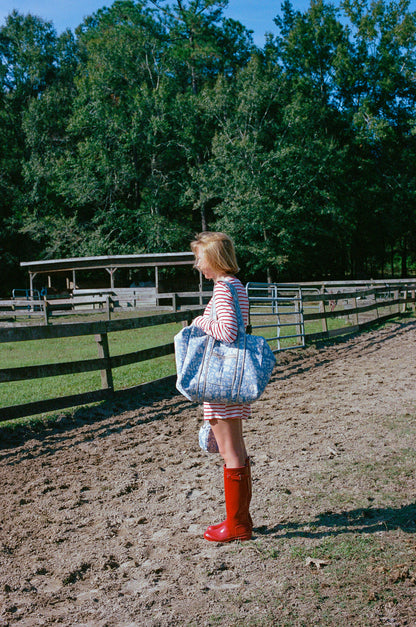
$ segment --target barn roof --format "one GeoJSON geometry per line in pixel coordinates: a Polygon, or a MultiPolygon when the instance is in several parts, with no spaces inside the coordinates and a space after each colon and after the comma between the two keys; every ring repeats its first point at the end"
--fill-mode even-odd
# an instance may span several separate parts
{"type": "Polygon", "coordinates": [[[112,269],[124,267],[126,268],[141,267],[160,267],[190,265],[194,263],[194,256],[192,252],[180,252],[178,253],[159,253],[105,256],[83,257],[60,259],[54,259],[38,261],[28,261],[20,263],[21,267],[25,268],[32,274],[88,269],[110,268],[112,269]]]}

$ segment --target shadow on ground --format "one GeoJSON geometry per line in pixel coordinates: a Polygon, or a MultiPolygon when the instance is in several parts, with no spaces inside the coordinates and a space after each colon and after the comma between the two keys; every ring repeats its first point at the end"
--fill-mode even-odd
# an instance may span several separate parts
{"type": "Polygon", "coordinates": [[[281,538],[301,537],[306,538],[321,538],[335,536],[342,534],[353,533],[371,534],[376,532],[399,529],[407,533],[416,533],[416,502],[397,508],[362,508],[339,513],[325,512],[313,519],[300,522],[290,522],[279,524],[273,527],[261,527],[254,529],[255,533],[260,536],[275,536],[281,538]]]}

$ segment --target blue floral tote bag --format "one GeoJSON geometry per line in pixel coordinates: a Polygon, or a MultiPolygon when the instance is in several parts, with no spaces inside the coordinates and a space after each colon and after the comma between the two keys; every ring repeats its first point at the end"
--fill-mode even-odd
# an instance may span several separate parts
{"type": "Polygon", "coordinates": [[[224,282],[232,294],[238,325],[238,336],[234,343],[228,343],[216,340],[198,327],[191,325],[181,330],[174,338],[177,375],[176,388],[189,400],[200,403],[207,402],[218,402],[226,404],[250,404],[260,397],[269,381],[276,361],[275,357],[266,340],[260,336],[248,335],[245,331],[244,324],[236,290],[232,284],[224,282]]]}

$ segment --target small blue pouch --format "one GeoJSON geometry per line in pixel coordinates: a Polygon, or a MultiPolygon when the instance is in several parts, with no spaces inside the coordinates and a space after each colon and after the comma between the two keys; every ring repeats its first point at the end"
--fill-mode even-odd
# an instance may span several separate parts
{"type": "Polygon", "coordinates": [[[219,453],[218,445],[211,427],[210,422],[204,419],[204,423],[199,431],[199,444],[202,450],[206,452],[213,453],[219,453]]]}

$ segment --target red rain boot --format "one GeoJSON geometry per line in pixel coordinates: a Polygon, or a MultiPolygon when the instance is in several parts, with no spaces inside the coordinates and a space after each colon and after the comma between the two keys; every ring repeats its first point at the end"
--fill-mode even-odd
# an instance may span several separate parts
{"type": "MultiPolygon", "coordinates": [[[[246,466],[248,470],[248,506],[249,508],[252,496],[252,481],[251,470],[250,459],[251,458],[247,457],[246,462],[246,466]]],[[[225,522],[221,522],[216,524],[209,526],[206,531],[210,532],[221,527],[225,522]]],[[[250,513],[248,513],[249,522],[252,529],[253,525],[252,520],[250,513]]],[[[223,468],[224,470],[224,486],[225,484],[225,471],[226,467],[225,464],[223,468]]]]}
{"type": "Polygon", "coordinates": [[[205,539],[216,542],[229,542],[233,540],[250,540],[252,533],[252,526],[249,514],[249,499],[250,495],[249,476],[249,470],[247,466],[239,468],[229,468],[224,467],[224,481],[226,510],[227,518],[223,523],[207,529],[204,535],[205,539]]]}

